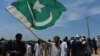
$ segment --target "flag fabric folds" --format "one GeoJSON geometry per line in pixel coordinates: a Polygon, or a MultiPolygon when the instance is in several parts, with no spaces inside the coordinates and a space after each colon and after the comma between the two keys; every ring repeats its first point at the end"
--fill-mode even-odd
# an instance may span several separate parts
{"type": "Polygon", "coordinates": [[[67,10],[66,9],[58,0],[18,0],[14,2],[6,8],[7,10],[8,11],[20,21],[27,27],[29,28],[33,28],[39,30],[41,30],[49,27],[54,25],[54,24],[58,19],[63,11],[67,10]]]}

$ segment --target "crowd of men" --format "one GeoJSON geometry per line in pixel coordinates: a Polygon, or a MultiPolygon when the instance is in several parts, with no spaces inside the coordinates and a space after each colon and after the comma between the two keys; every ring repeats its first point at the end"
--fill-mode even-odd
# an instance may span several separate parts
{"type": "Polygon", "coordinates": [[[66,37],[62,40],[61,41],[59,36],[55,36],[53,41],[49,40],[48,41],[48,42],[44,40],[39,38],[37,42],[34,42],[34,43],[30,41],[26,42],[21,41],[22,37],[22,34],[18,33],[15,37],[16,39],[15,41],[11,40],[7,41],[5,39],[1,38],[0,43],[0,56],[91,56],[93,52],[94,49],[95,52],[94,53],[98,55],[100,53],[98,52],[97,51],[100,46],[100,36],[99,36],[96,38],[90,39],[92,38],[86,38],[88,37],[76,35],[76,37],[71,37],[70,41],[68,38],[69,37],[66,37]]]}

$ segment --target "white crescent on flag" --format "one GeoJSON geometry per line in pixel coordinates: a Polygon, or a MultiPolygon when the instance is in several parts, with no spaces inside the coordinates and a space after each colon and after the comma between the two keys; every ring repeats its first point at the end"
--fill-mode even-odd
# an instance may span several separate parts
{"type": "MultiPolygon", "coordinates": [[[[49,18],[41,22],[37,22],[35,19],[31,9],[29,3],[27,2],[27,5],[28,5],[29,10],[33,19],[33,23],[35,26],[44,26],[46,25],[52,21],[53,17],[52,13],[50,12],[50,17],[48,17],[49,18]]],[[[39,6],[37,8],[34,8],[37,9],[37,10],[40,12],[42,7],[45,7],[39,3],[39,1],[37,0],[35,4],[36,6],[33,7],[36,7],[37,5],[39,6]],[[41,6],[43,6],[41,7],[41,6]],[[38,9],[40,9],[38,10],[38,9]],[[40,10],[40,11],[39,11],[40,10]]]]}
{"type": "Polygon", "coordinates": [[[51,22],[53,18],[51,11],[50,13],[50,17],[47,19],[41,22],[37,22],[34,18],[33,22],[35,25],[36,26],[44,26],[51,22]]]}

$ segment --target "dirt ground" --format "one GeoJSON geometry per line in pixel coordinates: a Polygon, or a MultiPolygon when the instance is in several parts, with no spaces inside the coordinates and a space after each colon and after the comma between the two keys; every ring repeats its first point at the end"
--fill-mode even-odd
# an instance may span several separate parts
{"type": "Polygon", "coordinates": [[[94,54],[94,52],[92,56],[100,56],[100,49],[98,49],[98,54],[94,54]]]}

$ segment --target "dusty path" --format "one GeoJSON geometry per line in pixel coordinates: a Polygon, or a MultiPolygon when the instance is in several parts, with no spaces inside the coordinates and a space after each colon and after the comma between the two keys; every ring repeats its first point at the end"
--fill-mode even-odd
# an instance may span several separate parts
{"type": "Polygon", "coordinates": [[[91,56],[100,56],[100,48],[98,51],[98,54],[94,54],[91,56]]]}

